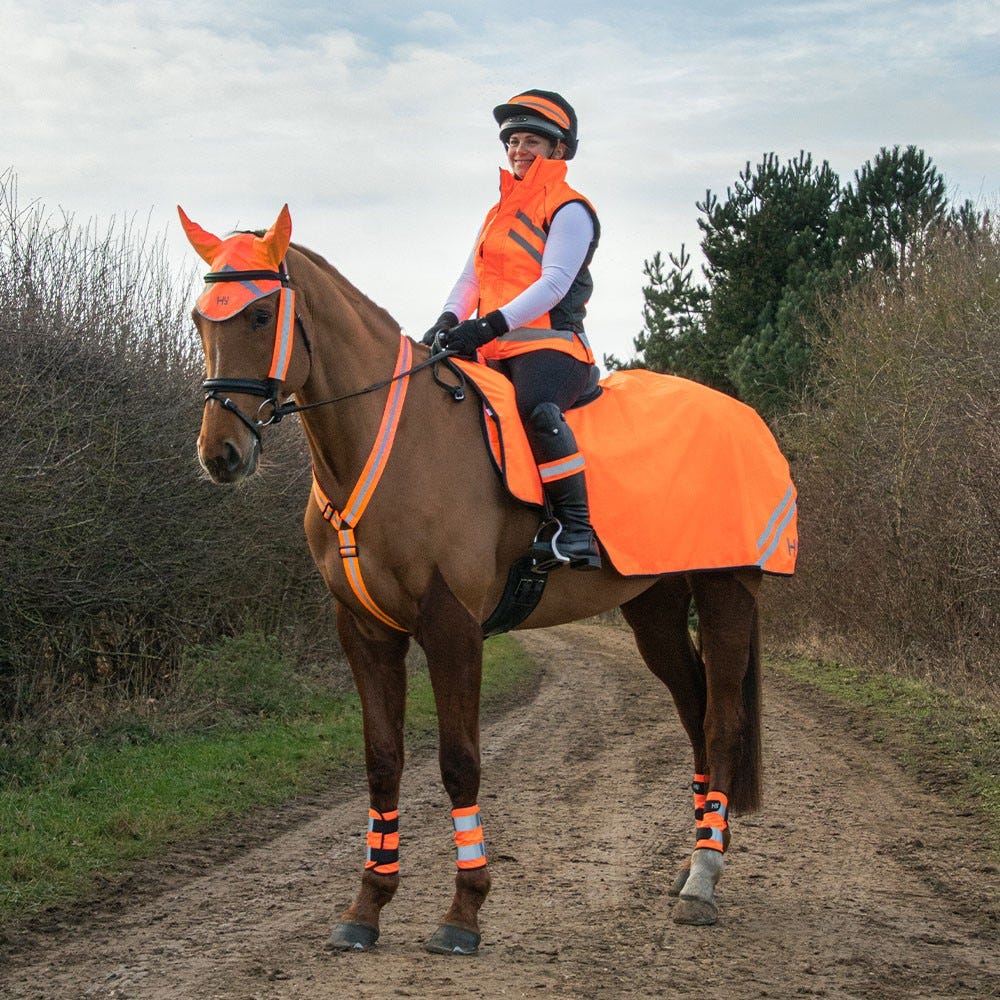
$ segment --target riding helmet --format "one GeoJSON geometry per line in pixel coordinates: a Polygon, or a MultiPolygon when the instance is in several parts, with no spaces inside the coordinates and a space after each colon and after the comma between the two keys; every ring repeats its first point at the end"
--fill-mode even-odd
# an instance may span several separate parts
{"type": "Polygon", "coordinates": [[[533,88],[513,97],[509,101],[494,108],[493,115],[500,127],[500,139],[505,145],[510,135],[520,131],[535,133],[562,141],[566,147],[565,160],[571,159],[575,154],[577,146],[577,116],[571,105],[558,93],[533,88]]]}

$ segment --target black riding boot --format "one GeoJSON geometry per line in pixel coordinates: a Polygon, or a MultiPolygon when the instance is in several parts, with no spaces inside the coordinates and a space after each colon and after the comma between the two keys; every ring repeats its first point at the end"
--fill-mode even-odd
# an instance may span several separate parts
{"type": "Polygon", "coordinates": [[[552,539],[552,548],[557,557],[575,569],[589,570],[601,568],[601,559],[590,520],[583,457],[579,452],[573,433],[556,403],[541,403],[533,410],[526,428],[534,457],[538,465],[543,487],[554,516],[561,524],[561,529],[552,539]]]}

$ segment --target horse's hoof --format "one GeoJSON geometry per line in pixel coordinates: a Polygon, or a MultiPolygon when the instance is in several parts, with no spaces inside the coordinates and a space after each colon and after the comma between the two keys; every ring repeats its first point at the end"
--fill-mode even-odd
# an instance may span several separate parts
{"type": "Polygon", "coordinates": [[[327,950],[348,951],[365,951],[373,947],[379,936],[379,929],[358,923],[344,922],[335,926],[326,944],[327,950]]]}
{"type": "Polygon", "coordinates": [[[676,897],[680,895],[688,880],[690,873],[690,869],[688,865],[677,871],[672,884],[668,890],[669,897],[676,897]]]}
{"type": "Polygon", "coordinates": [[[429,952],[437,954],[474,955],[478,953],[481,937],[479,933],[467,930],[454,925],[442,924],[425,944],[425,949],[429,952]]]}
{"type": "Polygon", "coordinates": [[[681,896],[675,906],[673,916],[674,922],[682,925],[705,926],[716,924],[718,917],[718,908],[714,902],[696,898],[690,898],[681,896]]]}

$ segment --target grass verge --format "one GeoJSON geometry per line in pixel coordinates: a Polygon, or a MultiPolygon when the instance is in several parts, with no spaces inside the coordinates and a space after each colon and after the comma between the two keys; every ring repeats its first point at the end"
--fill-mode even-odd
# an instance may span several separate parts
{"type": "Polygon", "coordinates": [[[990,706],[967,701],[912,679],[865,670],[835,662],[769,656],[768,664],[787,676],[845,706],[865,728],[871,740],[881,746],[926,787],[954,802],[957,817],[979,817],[982,821],[983,836],[996,859],[1000,862],[1000,713],[990,706]]]}
{"type": "MultiPolygon", "coordinates": [[[[329,787],[330,777],[347,766],[363,769],[363,744],[358,696],[309,690],[273,668],[274,650],[243,639],[233,641],[218,659],[229,670],[235,659],[255,657],[253,663],[269,662],[273,685],[266,691],[262,682],[253,699],[253,714],[218,712],[209,728],[155,731],[144,725],[115,727],[100,736],[50,748],[0,748],[0,930],[51,907],[65,905],[86,897],[98,883],[123,873],[131,863],[158,855],[174,844],[201,837],[250,812],[329,787]]],[[[538,670],[511,638],[499,636],[485,644],[483,713],[492,714],[528,696],[537,684],[538,670]]],[[[418,743],[430,741],[436,731],[436,713],[427,673],[417,667],[409,677],[407,735],[418,743]]],[[[209,690],[202,672],[195,671],[201,690],[209,690]]]]}

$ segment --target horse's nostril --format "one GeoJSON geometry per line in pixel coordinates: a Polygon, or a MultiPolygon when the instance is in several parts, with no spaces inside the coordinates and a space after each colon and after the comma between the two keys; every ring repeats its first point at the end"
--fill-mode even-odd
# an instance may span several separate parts
{"type": "Polygon", "coordinates": [[[224,440],[214,449],[206,450],[199,445],[199,457],[203,467],[215,482],[232,484],[255,472],[258,458],[258,447],[254,441],[246,452],[240,449],[236,443],[230,440],[224,440]]]}
{"type": "Polygon", "coordinates": [[[243,460],[242,456],[236,447],[229,441],[225,441],[223,449],[225,466],[228,473],[234,473],[238,471],[243,464],[243,460]]]}

